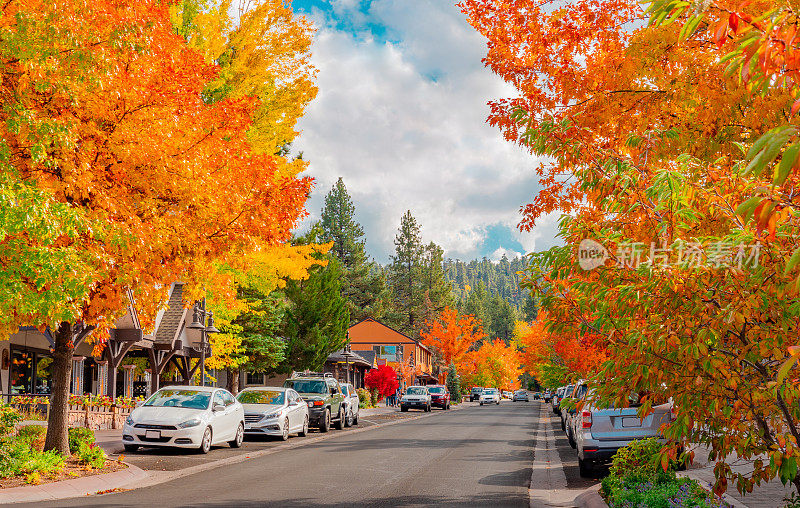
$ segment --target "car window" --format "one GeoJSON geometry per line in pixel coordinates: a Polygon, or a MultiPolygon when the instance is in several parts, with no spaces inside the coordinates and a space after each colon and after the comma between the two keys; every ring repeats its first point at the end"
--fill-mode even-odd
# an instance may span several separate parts
{"type": "Polygon", "coordinates": [[[341,390],[344,395],[347,396],[349,395],[349,389],[348,385],[344,384],[343,385],[339,385],[341,386],[341,390]]]}
{"type": "Polygon", "coordinates": [[[220,404],[224,406],[225,402],[221,391],[217,391],[214,393],[213,400],[213,405],[215,405],[220,404]]]}
{"type": "Polygon", "coordinates": [[[223,390],[222,392],[221,390],[222,396],[222,397],[226,406],[229,406],[235,403],[235,400],[233,396],[227,390],[223,390]]]}
{"type": "Polygon", "coordinates": [[[244,404],[269,404],[280,405],[284,403],[284,392],[275,390],[246,390],[239,393],[238,398],[239,401],[244,404]]]}
{"type": "Polygon", "coordinates": [[[299,393],[310,393],[323,394],[327,392],[326,387],[326,383],[320,380],[315,380],[296,379],[292,380],[286,380],[283,387],[292,388],[299,393]]]}

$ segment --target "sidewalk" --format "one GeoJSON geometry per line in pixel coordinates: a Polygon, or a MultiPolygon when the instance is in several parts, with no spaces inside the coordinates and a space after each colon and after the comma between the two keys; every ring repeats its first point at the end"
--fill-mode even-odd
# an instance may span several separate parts
{"type": "MultiPolygon", "coordinates": [[[[782,506],[784,497],[795,491],[793,485],[784,486],[777,478],[772,481],[754,487],[753,492],[742,495],[736,489],[735,484],[729,484],[726,494],[726,501],[737,503],[737,508],[776,508],[782,506]]],[[[710,489],[715,481],[714,468],[714,462],[708,462],[708,448],[698,446],[695,450],[695,462],[684,472],[679,474],[698,480],[706,487],[710,489]]],[[[752,471],[752,466],[745,460],[734,459],[729,462],[733,471],[744,473],[752,471]]]]}

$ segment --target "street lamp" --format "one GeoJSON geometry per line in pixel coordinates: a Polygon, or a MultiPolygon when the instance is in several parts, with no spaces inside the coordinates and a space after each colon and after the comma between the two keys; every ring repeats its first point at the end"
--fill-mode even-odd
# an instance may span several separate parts
{"type": "Polygon", "coordinates": [[[201,331],[201,357],[200,361],[201,377],[201,386],[205,386],[205,366],[206,352],[208,345],[208,334],[221,332],[214,326],[213,311],[206,311],[205,306],[205,297],[202,301],[202,308],[195,303],[192,323],[186,328],[201,331]],[[208,315],[208,326],[204,325],[206,315],[208,315]]]}
{"type": "Polygon", "coordinates": [[[349,330],[347,333],[347,342],[343,350],[342,354],[345,358],[346,364],[346,373],[347,383],[350,383],[349,360],[349,358],[353,356],[351,346],[349,340],[349,330]]]}

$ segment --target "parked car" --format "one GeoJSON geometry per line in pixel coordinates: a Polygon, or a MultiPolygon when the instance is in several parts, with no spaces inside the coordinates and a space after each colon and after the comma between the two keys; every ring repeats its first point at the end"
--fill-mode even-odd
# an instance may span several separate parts
{"type": "Polygon", "coordinates": [[[237,395],[237,399],[244,408],[245,434],[278,436],[284,441],[288,439],[290,434],[296,433],[300,436],[306,436],[309,429],[309,411],[306,403],[295,390],[281,387],[251,387],[243,390],[237,395]]]}
{"type": "Polygon", "coordinates": [[[360,410],[360,400],[355,388],[352,384],[348,383],[340,384],[341,390],[345,397],[346,410],[345,427],[348,427],[352,425],[358,425],[358,421],[360,410]]]}
{"type": "Polygon", "coordinates": [[[550,390],[546,390],[543,394],[543,397],[542,397],[546,403],[549,402],[551,402],[553,394],[554,393],[550,390]]]}
{"type": "Polygon", "coordinates": [[[560,417],[562,431],[566,431],[565,424],[566,410],[565,412],[562,403],[571,396],[575,385],[571,384],[565,387],[560,396],[558,406],[558,413],[560,417]]]}
{"type": "Polygon", "coordinates": [[[406,391],[405,395],[401,398],[400,405],[401,411],[406,412],[411,408],[416,408],[421,409],[426,412],[430,412],[431,410],[432,398],[426,386],[411,386],[406,391]]]}
{"type": "Polygon", "coordinates": [[[337,381],[330,374],[308,373],[293,373],[292,377],[284,382],[283,386],[295,390],[306,401],[309,414],[310,425],[317,428],[322,432],[328,432],[332,423],[339,430],[343,429],[346,417],[344,403],[344,396],[337,381]]]}
{"type": "Polygon", "coordinates": [[[500,394],[498,390],[494,388],[485,388],[481,394],[479,401],[481,406],[487,404],[494,403],[498,405],[500,404],[500,394]]]}
{"type": "Polygon", "coordinates": [[[222,388],[206,387],[167,386],[161,389],[149,397],[143,405],[133,410],[127,418],[123,427],[122,439],[125,451],[131,452],[136,450],[141,446],[161,446],[185,448],[197,448],[203,453],[207,453],[213,445],[227,442],[232,447],[239,448],[242,444],[244,433],[244,409],[231,393],[222,388]]]}
{"type": "Polygon", "coordinates": [[[449,392],[445,386],[441,385],[430,385],[426,387],[431,396],[431,405],[445,410],[450,409],[451,397],[449,392]]]}
{"type": "Polygon", "coordinates": [[[559,414],[559,406],[562,394],[565,388],[564,386],[557,388],[552,397],[551,401],[551,405],[552,409],[555,414],[559,414]]]}
{"type": "Polygon", "coordinates": [[[475,401],[480,399],[480,396],[484,389],[483,387],[473,387],[470,394],[470,402],[475,401]]]}
{"type": "Polygon", "coordinates": [[[525,390],[518,390],[514,392],[512,401],[513,400],[514,402],[519,401],[523,401],[523,400],[527,402],[529,401],[529,396],[527,391],[525,390]]]}
{"type": "MultiPolygon", "coordinates": [[[[589,476],[594,465],[610,462],[616,451],[635,440],[655,437],[663,440],[659,432],[661,425],[669,422],[672,417],[672,407],[671,403],[654,406],[652,411],[642,419],[637,414],[637,403],[633,401],[632,406],[627,408],[599,408],[590,403],[586,404],[578,416],[576,412],[574,424],[580,476],[589,476]]],[[[588,394],[586,400],[591,400],[588,394]]]]}
{"type": "Polygon", "coordinates": [[[512,392],[510,391],[505,390],[503,391],[502,392],[502,398],[511,400],[510,399],[512,398],[512,392]]]}
{"type": "MultiPolygon", "coordinates": [[[[575,426],[577,411],[577,406],[569,409],[562,408],[562,418],[564,421],[564,427],[569,443],[572,448],[576,448],[575,437],[575,426]]],[[[588,389],[588,384],[584,381],[580,381],[574,386],[571,398],[574,404],[579,404],[584,398],[588,389]]]]}

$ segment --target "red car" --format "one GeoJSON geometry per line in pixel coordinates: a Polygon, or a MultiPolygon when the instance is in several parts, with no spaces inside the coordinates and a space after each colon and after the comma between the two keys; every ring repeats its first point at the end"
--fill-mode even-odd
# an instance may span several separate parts
{"type": "Polygon", "coordinates": [[[441,385],[429,385],[427,387],[429,392],[431,396],[431,407],[439,407],[443,409],[449,409],[451,400],[449,392],[445,386],[441,385]]]}

